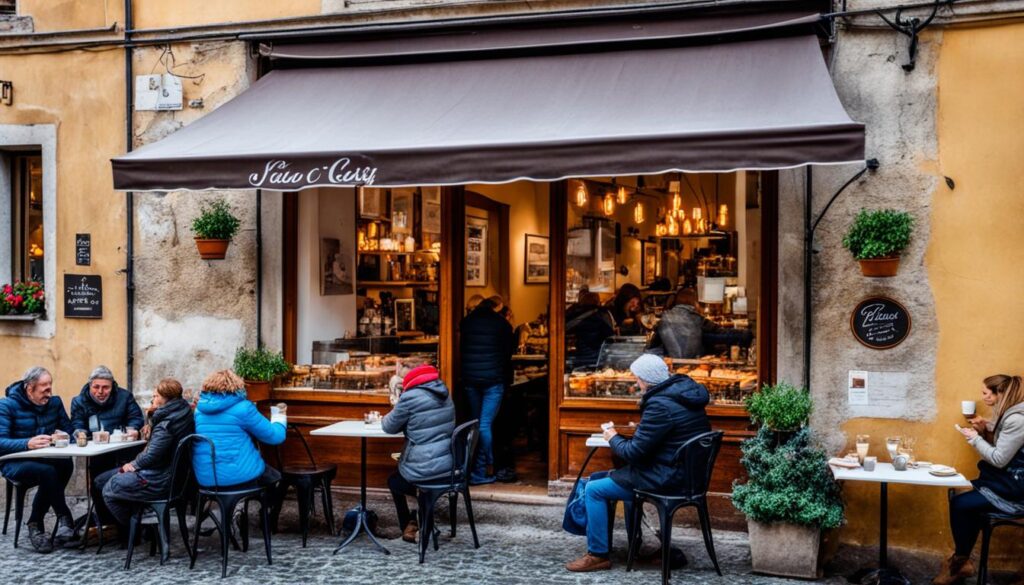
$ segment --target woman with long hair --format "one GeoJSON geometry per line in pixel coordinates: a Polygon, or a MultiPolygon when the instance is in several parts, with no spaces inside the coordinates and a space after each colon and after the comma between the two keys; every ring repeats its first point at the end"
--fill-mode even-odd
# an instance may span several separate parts
{"type": "Polygon", "coordinates": [[[1021,377],[1000,374],[985,378],[981,400],[993,410],[992,420],[975,417],[969,420],[972,428],[962,428],[961,432],[980,457],[978,478],[972,481],[974,489],[956,496],[950,500],[950,522],[956,550],[943,564],[940,574],[932,581],[936,585],[956,585],[974,574],[974,566],[970,556],[988,513],[1024,514],[1024,390],[1021,377]]]}

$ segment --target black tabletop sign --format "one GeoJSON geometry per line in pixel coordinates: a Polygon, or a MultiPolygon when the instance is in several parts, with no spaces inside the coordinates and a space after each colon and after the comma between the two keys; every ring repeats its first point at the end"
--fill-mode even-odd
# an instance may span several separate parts
{"type": "Polygon", "coordinates": [[[850,322],[852,331],[856,339],[865,346],[874,349],[888,349],[896,346],[903,342],[911,331],[911,318],[906,308],[895,300],[885,297],[870,297],[860,302],[852,313],[850,322]]]}
{"type": "Polygon", "coordinates": [[[102,318],[102,292],[101,275],[82,275],[64,274],[64,316],[68,318],[102,318]]]}
{"type": "Polygon", "coordinates": [[[91,264],[91,234],[76,234],[76,243],[75,247],[76,251],[76,265],[87,266],[91,264]]]}

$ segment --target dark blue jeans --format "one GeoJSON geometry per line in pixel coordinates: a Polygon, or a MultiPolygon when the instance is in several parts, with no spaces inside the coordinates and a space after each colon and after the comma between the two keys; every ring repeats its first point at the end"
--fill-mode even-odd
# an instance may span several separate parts
{"type": "Polygon", "coordinates": [[[605,477],[600,479],[589,481],[585,488],[585,501],[587,517],[587,547],[589,553],[596,556],[607,557],[609,553],[611,544],[608,540],[608,531],[609,523],[614,521],[614,516],[609,516],[608,503],[612,502],[623,501],[625,506],[625,515],[627,522],[630,517],[634,495],[632,490],[626,489],[618,484],[610,477],[605,477]]]}
{"type": "Polygon", "coordinates": [[[2,467],[3,476],[30,486],[38,486],[27,523],[42,523],[46,514],[51,507],[57,517],[70,517],[71,513],[65,499],[65,490],[75,467],[70,458],[18,460],[5,463],[2,467]]]}
{"type": "Polygon", "coordinates": [[[479,420],[480,430],[480,437],[476,455],[474,467],[471,474],[473,478],[480,479],[487,476],[487,466],[493,463],[493,424],[500,407],[504,390],[504,384],[498,384],[487,387],[479,387],[467,386],[467,397],[469,401],[473,417],[479,420]]]}
{"type": "Polygon", "coordinates": [[[998,509],[978,491],[974,490],[957,495],[950,500],[949,508],[951,528],[955,546],[955,554],[959,556],[970,556],[978,536],[984,525],[984,514],[998,511],[998,509]]]}

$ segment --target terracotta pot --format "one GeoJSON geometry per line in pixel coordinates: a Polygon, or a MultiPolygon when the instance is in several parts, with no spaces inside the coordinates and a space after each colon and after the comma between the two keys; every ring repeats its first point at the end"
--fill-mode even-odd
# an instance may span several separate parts
{"type": "Polygon", "coordinates": [[[862,274],[869,277],[892,277],[897,275],[900,261],[899,255],[887,258],[865,259],[859,261],[862,274]]]}
{"type": "Polygon", "coordinates": [[[748,527],[751,555],[752,568],[755,573],[814,580],[821,578],[824,566],[835,553],[838,545],[838,539],[835,531],[823,531],[819,529],[780,523],[764,524],[748,519],[748,527]]]}
{"type": "Polygon", "coordinates": [[[215,260],[224,259],[231,240],[217,239],[208,239],[194,238],[201,258],[207,260],[215,260]]]}
{"type": "Polygon", "coordinates": [[[253,402],[258,402],[270,399],[270,381],[259,381],[245,380],[245,387],[248,399],[253,402]]]}

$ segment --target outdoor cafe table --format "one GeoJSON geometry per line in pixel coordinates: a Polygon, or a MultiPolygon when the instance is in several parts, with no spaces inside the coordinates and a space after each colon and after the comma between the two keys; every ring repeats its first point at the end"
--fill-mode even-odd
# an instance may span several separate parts
{"type": "MultiPolygon", "coordinates": [[[[43,448],[18,452],[0,457],[0,462],[22,459],[65,458],[90,458],[119,451],[133,447],[137,447],[145,444],[144,440],[139,439],[132,441],[120,441],[100,444],[90,440],[87,446],[79,448],[72,437],[69,447],[56,447],[52,446],[43,448]]],[[[88,529],[91,522],[95,521],[99,543],[102,545],[102,532],[101,523],[94,509],[91,496],[93,479],[90,465],[85,464],[87,509],[82,545],[83,550],[88,540],[88,529]]]]}
{"type": "Polygon", "coordinates": [[[878,462],[874,471],[865,471],[861,468],[847,469],[830,465],[834,478],[838,481],[857,481],[879,483],[880,489],[879,567],[865,578],[861,583],[910,583],[896,570],[888,567],[887,549],[888,503],[887,489],[889,484],[903,484],[928,487],[942,487],[950,489],[971,487],[971,483],[961,474],[945,477],[931,475],[927,467],[909,468],[905,471],[896,471],[891,463],[878,462]]]}
{"type": "Polygon", "coordinates": [[[360,456],[360,504],[357,510],[357,521],[350,535],[335,548],[334,555],[350,544],[360,532],[365,531],[373,543],[385,554],[391,554],[376,538],[369,527],[367,516],[367,474],[366,470],[367,456],[367,439],[385,439],[402,438],[403,434],[390,434],[383,431],[380,423],[368,424],[360,420],[349,420],[340,422],[310,431],[310,435],[316,436],[339,437],[358,437],[361,443],[360,456]]]}

